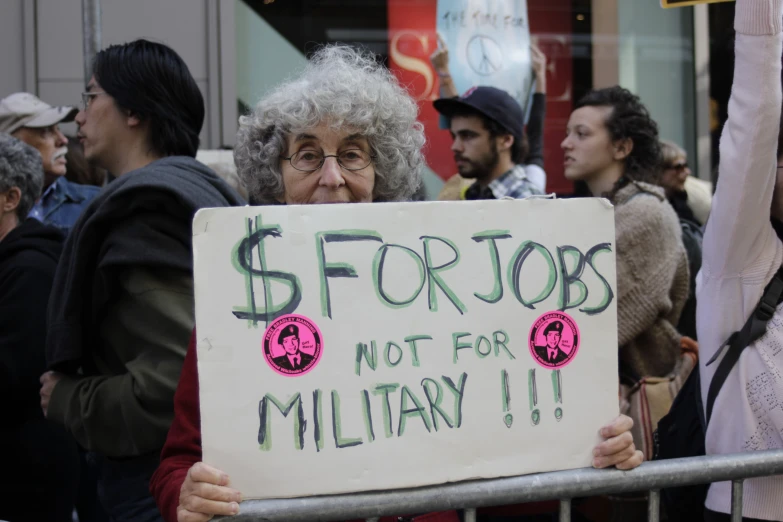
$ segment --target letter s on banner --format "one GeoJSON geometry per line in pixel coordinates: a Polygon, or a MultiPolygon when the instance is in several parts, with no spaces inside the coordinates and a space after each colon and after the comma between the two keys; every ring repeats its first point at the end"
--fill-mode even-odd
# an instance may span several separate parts
{"type": "Polygon", "coordinates": [[[394,33],[390,43],[390,56],[397,66],[404,70],[420,74],[424,77],[426,83],[424,90],[421,94],[413,93],[418,101],[437,98],[437,96],[430,98],[437,93],[433,93],[434,81],[434,74],[431,65],[422,59],[406,55],[400,49],[400,39],[405,36],[409,36],[414,38],[420,42],[425,53],[428,50],[429,38],[426,34],[417,33],[413,31],[399,31],[394,33]]]}

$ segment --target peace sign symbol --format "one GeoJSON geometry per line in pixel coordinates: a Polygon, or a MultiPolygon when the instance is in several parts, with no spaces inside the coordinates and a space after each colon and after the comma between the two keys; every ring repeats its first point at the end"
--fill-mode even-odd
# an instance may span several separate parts
{"type": "Polygon", "coordinates": [[[503,61],[502,51],[498,43],[493,39],[488,36],[482,35],[475,35],[468,42],[466,51],[469,65],[473,71],[482,76],[489,76],[497,72],[501,69],[503,61]]]}

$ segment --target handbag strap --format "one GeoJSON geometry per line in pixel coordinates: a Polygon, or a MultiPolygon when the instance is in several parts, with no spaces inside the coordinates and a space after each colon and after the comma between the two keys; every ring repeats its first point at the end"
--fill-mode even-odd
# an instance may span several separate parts
{"type": "MultiPolygon", "coordinates": [[[[707,397],[706,412],[706,423],[709,424],[714,404],[718,394],[729,374],[739,359],[743,350],[759,338],[765,334],[767,322],[772,318],[783,293],[783,267],[781,267],[767,287],[759,303],[740,331],[732,334],[723,346],[729,345],[725,355],[721,361],[710,383],[707,397]]],[[[716,361],[723,347],[705,364],[708,366],[716,361]]]]}

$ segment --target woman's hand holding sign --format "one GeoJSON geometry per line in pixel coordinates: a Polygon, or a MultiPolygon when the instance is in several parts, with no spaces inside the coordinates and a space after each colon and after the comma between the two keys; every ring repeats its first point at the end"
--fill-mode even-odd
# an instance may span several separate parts
{"type": "Polygon", "coordinates": [[[600,431],[603,441],[593,449],[593,466],[600,469],[613,466],[621,470],[629,470],[639,466],[643,460],[643,453],[635,448],[631,431],[634,421],[626,415],[620,415],[609,424],[603,427],[600,431]]]}
{"type": "Polygon", "coordinates": [[[240,492],[229,487],[229,477],[224,473],[199,461],[190,468],[180,490],[180,498],[177,513],[178,522],[206,522],[218,515],[235,515],[239,512],[240,492]]]}
{"type": "MultiPolygon", "coordinates": [[[[229,487],[229,477],[224,473],[200,461],[191,467],[181,488],[178,511],[178,522],[207,522],[217,515],[234,515],[238,513],[241,493],[229,487]]],[[[601,429],[600,433],[604,440],[593,449],[593,466],[600,469],[614,466],[618,469],[629,470],[639,466],[643,460],[642,452],[636,449],[630,432],[634,421],[626,415],[621,415],[601,429]]]]}

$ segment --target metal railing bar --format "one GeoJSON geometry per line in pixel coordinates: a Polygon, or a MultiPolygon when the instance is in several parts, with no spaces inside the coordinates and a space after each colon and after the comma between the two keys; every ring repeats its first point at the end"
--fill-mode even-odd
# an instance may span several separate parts
{"type": "Polygon", "coordinates": [[[476,509],[474,508],[469,508],[464,510],[464,518],[465,522],[476,522],[476,509]]]}
{"type": "Polygon", "coordinates": [[[743,479],[737,479],[732,481],[731,515],[731,522],[742,522],[743,502],[743,479]]]}
{"type": "Polygon", "coordinates": [[[648,522],[659,522],[660,514],[660,489],[651,489],[648,494],[648,522]]]}
{"type": "Polygon", "coordinates": [[[231,522],[262,520],[270,522],[285,521],[289,522],[330,521],[458,509],[467,505],[477,507],[493,506],[616,493],[623,493],[763,476],[783,474],[783,449],[728,455],[718,455],[648,462],[631,471],[599,470],[588,468],[495,479],[480,480],[401,490],[391,490],[291,499],[248,500],[242,503],[239,514],[232,518],[231,522]]]}
{"type": "Polygon", "coordinates": [[[559,509],[559,522],[571,522],[571,499],[561,499],[559,509]]]}

